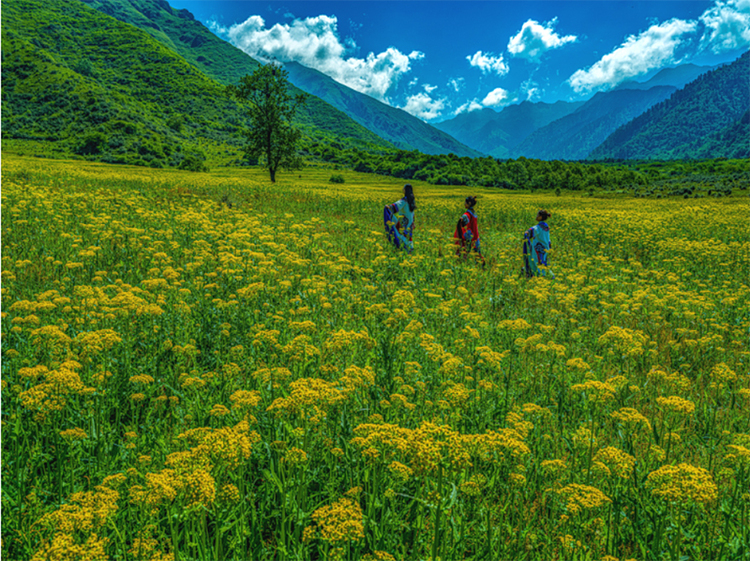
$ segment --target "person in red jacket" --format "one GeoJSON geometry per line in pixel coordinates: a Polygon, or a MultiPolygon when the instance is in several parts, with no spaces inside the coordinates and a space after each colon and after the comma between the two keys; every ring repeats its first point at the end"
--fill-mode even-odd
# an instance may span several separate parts
{"type": "Polygon", "coordinates": [[[484,265],[484,258],[481,252],[477,215],[474,209],[477,201],[476,197],[470,196],[465,198],[465,212],[458,221],[454,235],[455,243],[459,246],[456,251],[456,255],[464,254],[464,258],[473,251],[477,253],[484,265]]]}

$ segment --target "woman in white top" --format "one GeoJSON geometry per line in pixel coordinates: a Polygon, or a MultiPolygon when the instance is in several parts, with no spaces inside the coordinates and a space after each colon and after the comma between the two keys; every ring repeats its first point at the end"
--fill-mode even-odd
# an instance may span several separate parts
{"type": "Polygon", "coordinates": [[[403,248],[410,253],[413,249],[412,231],[413,232],[415,219],[414,214],[416,207],[412,184],[405,184],[403,190],[404,197],[395,203],[384,206],[384,222],[385,230],[389,240],[398,248],[403,248]]]}

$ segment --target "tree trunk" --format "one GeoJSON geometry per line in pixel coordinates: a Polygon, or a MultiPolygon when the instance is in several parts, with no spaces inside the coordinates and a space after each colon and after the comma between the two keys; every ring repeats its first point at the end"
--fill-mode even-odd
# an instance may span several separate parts
{"type": "Polygon", "coordinates": [[[271,182],[274,183],[275,183],[275,178],[276,170],[272,168],[269,168],[270,178],[271,182]]]}

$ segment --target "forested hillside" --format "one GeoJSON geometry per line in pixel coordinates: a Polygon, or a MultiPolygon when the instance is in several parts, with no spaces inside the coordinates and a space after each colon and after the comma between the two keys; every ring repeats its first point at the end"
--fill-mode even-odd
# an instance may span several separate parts
{"type": "Polygon", "coordinates": [[[742,117],[750,107],[750,51],[733,63],[704,74],[674,94],[670,98],[655,106],[639,117],[619,128],[591,153],[591,158],[600,159],[608,158],[627,159],[667,159],[681,157],[697,157],[703,153],[710,152],[727,157],[733,149],[722,150],[715,146],[716,134],[739,123],[742,117]]]}

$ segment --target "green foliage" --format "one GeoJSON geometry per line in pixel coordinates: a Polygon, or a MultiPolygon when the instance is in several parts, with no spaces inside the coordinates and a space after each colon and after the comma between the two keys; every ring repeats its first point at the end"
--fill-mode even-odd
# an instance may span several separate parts
{"type": "Polygon", "coordinates": [[[335,174],[330,177],[329,181],[330,183],[341,184],[345,183],[345,179],[343,175],[339,174],[335,174]]]}
{"type": "Polygon", "coordinates": [[[177,167],[179,169],[196,172],[206,172],[210,171],[208,167],[204,163],[206,155],[193,153],[186,155],[177,167]]]}
{"type": "Polygon", "coordinates": [[[104,15],[79,2],[19,0],[3,3],[3,131],[5,139],[25,139],[55,142],[58,150],[105,162],[159,166],[180,164],[182,148],[207,144],[233,146],[236,151],[241,146],[240,127],[226,118],[238,110],[238,104],[224,96],[221,87],[140,30],[104,15]]]}
{"type": "Polygon", "coordinates": [[[256,69],[254,73],[243,77],[237,87],[230,86],[228,90],[232,96],[247,103],[247,114],[249,125],[245,133],[247,143],[244,149],[247,156],[261,158],[270,175],[270,181],[275,182],[276,172],[280,169],[292,170],[300,168],[303,162],[297,153],[297,145],[301,137],[301,132],[293,124],[295,114],[299,106],[305,103],[305,94],[290,95],[289,90],[288,75],[283,68],[273,63],[269,63],[256,69]]]}
{"type": "Polygon", "coordinates": [[[101,132],[94,132],[84,136],[76,150],[77,153],[83,155],[95,155],[100,154],[107,141],[107,136],[101,132]]]}

